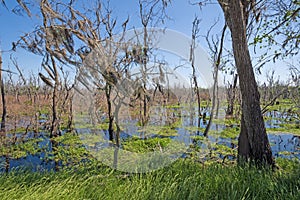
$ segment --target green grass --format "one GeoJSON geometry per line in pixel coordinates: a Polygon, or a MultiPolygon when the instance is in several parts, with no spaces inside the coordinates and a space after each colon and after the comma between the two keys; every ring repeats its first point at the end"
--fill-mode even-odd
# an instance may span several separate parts
{"type": "Polygon", "coordinates": [[[292,124],[286,123],[284,124],[280,124],[279,126],[281,127],[275,128],[269,128],[268,127],[267,132],[272,133],[279,133],[277,132],[284,133],[289,133],[300,136],[300,129],[298,124],[290,123],[292,124]]]}
{"type": "Polygon", "coordinates": [[[206,166],[187,160],[179,160],[168,167],[150,173],[142,174],[127,174],[114,171],[108,168],[100,167],[93,167],[85,168],[75,171],[67,170],[54,173],[30,173],[12,172],[8,174],[2,174],[0,177],[0,199],[104,199],[210,199],[300,199],[300,178],[299,161],[290,161],[279,159],[277,161],[281,169],[274,172],[270,170],[263,169],[261,170],[247,167],[243,168],[236,166],[225,167],[219,164],[215,164],[206,166]]]}
{"type": "Polygon", "coordinates": [[[176,136],[178,135],[177,131],[178,132],[176,128],[180,126],[179,125],[176,121],[175,123],[168,126],[168,125],[163,126],[153,125],[147,125],[144,127],[140,127],[138,131],[139,132],[143,133],[144,136],[155,134],[155,135],[164,136],[176,136]]]}
{"type": "Polygon", "coordinates": [[[240,131],[239,127],[234,127],[236,128],[227,128],[221,131],[220,133],[220,137],[234,139],[238,138],[240,131]]]}
{"type": "Polygon", "coordinates": [[[126,141],[122,142],[123,149],[132,152],[142,153],[158,150],[161,148],[166,148],[171,141],[171,139],[169,138],[151,138],[145,139],[133,138],[126,141]]]}
{"type": "Polygon", "coordinates": [[[37,138],[39,139],[30,139],[23,141],[17,143],[13,145],[11,145],[9,141],[4,142],[0,142],[0,156],[7,156],[7,155],[11,158],[18,159],[24,157],[28,154],[34,154],[38,153],[42,151],[42,149],[38,147],[38,142],[39,142],[43,139],[37,138]]]}
{"type": "MultiPolygon", "coordinates": [[[[288,109],[291,109],[290,111],[295,111],[297,109],[293,108],[295,104],[294,103],[292,100],[289,99],[280,99],[276,101],[279,102],[279,104],[276,104],[276,103],[273,105],[268,106],[268,109],[269,111],[284,111],[284,110],[287,111],[288,109]],[[291,108],[293,108],[292,110],[291,108]]],[[[264,102],[262,102],[262,107],[264,107],[265,103],[264,102]]],[[[267,101],[266,103],[268,103],[267,101]]]]}

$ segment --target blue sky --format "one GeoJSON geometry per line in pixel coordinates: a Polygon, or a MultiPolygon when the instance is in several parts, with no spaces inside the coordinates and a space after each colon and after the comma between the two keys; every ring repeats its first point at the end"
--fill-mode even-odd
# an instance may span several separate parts
{"type": "MultiPolygon", "coordinates": [[[[198,6],[190,5],[186,0],[173,0],[171,5],[167,10],[168,15],[171,17],[171,20],[167,20],[164,27],[180,32],[190,37],[191,33],[193,19],[197,15],[201,20],[200,27],[201,25],[201,34],[204,35],[211,25],[218,19],[220,19],[220,23],[215,30],[221,30],[223,23],[223,16],[220,8],[218,4],[207,5],[200,10],[198,6]]],[[[24,16],[19,16],[9,11],[3,7],[0,7],[0,47],[3,52],[3,68],[6,69],[10,66],[13,67],[9,61],[9,57],[11,53],[4,51],[11,49],[12,42],[18,40],[19,36],[25,33],[33,30],[35,25],[39,23],[39,21],[36,16],[31,18],[24,16]]],[[[114,14],[121,21],[129,16],[130,18],[129,28],[136,28],[140,27],[139,23],[138,0],[111,0],[111,5],[114,14]]],[[[13,55],[18,58],[18,61],[25,74],[32,72],[36,73],[40,69],[40,57],[29,53],[23,50],[19,49],[13,55]]],[[[267,71],[271,68],[275,70],[277,76],[280,75],[281,79],[286,80],[287,68],[283,67],[286,63],[280,62],[274,64],[272,63],[268,64],[262,71],[263,72],[262,76],[257,76],[257,79],[262,83],[265,79],[265,71],[267,71]]],[[[200,37],[199,44],[207,51],[205,39],[200,37]]],[[[10,0],[7,3],[8,8],[11,9],[17,4],[10,0]]]]}

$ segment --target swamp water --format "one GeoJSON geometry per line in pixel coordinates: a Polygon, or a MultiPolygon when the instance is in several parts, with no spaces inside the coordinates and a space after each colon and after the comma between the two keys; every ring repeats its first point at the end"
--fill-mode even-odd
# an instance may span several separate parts
{"type": "MultiPolygon", "coordinates": [[[[170,130],[166,130],[167,134],[164,134],[165,129],[159,132],[151,126],[148,126],[149,130],[142,131],[135,125],[137,121],[127,121],[127,125],[120,134],[121,144],[121,149],[123,148],[122,144],[133,139],[140,140],[152,138],[156,138],[160,139],[165,138],[169,138],[174,141],[183,141],[188,146],[192,145],[203,151],[215,150],[221,147],[226,147],[230,149],[235,149],[237,146],[237,136],[225,137],[216,130],[228,130],[237,128],[234,126],[229,128],[222,124],[213,123],[211,129],[212,130],[205,143],[203,139],[203,130],[206,126],[209,120],[200,119],[200,129],[195,129],[198,121],[195,117],[191,118],[188,114],[181,113],[182,124],[181,128],[175,127],[170,130]]],[[[0,156],[0,172],[9,171],[13,169],[28,169],[32,171],[47,171],[54,170],[59,166],[68,165],[57,159],[53,159],[56,152],[53,151],[53,143],[45,132],[35,133],[36,134],[30,132],[26,136],[27,139],[36,139],[33,152],[29,151],[24,153],[17,158],[13,158],[10,156],[0,156]]],[[[300,159],[300,137],[289,133],[280,133],[269,133],[268,136],[271,147],[274,157],[281,157],[290,159],[295,158],[300,159]]],[[[87,128],[77,128],[76,131],[79,138],[93,135],[96,139],[99,135],[102,139],[93,143],[93,149],[97,148],[99,149],[109,147],[108,138],[108,131],[99,129],[87,128]]],[[[277,128],[282,121],[277,118],[265,120],[266,128],[277,128]]],[[[167,119],[171,116],[164,116],[158,117],[158,114],[150,123],[166,124],[167,119]]],[[[89,145],[82,143],[79,148],[90,149],[89,145]]],[[[188,157],[188,153],[182,153],[181,157],[188,157]]],[[[82,162],[88,161],[88,158],[81,157],[82,162]]],[[[221,151],[217,156],[223,158],[224,156],[221,151]]],[[[173,120],[172,124],[178,116],[173,115],[173,120]]],[[[21,137],[23,134],[16,134],[15,137],[21,137]]],[[[64,146],[65,144],[59,142],[58,146],[64,146]]],[[[228,159],[234,159],[234,156],[228,156],[228,159]]],[[[188,148],[187,152],[191,150],[188,148]]]]}

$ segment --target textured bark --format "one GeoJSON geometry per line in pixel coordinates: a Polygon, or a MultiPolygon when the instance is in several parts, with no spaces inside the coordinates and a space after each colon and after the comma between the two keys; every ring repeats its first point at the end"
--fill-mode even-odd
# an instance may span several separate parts
{"type": "Polygon", "coordinates": [[[247,130],[245,124],[244,119],[242,114],[241,121],[241,130],[238,141],[238,147],[239,145],[238,151],[238,155],[239,155],[238,159],[238,163],[241,164],[249,159],[251,154],[251,150],[248,138],[247,130]]]}
{"type": "Polygon", "coordinates": [[[239,84],[242,96],[242,110],[241,131],[239,139],[239,156],[241,159],[254,161],[258,165],[264,164],[274,166],[274,161],[267,136],[260,105],[260,99],[257,85],[255,78],[248,46],[246,34],[246,30],[248,15],[246,12],[247,2],[251,4],[251,1],[236,0],[226,1],[222,1],[218,0],[224,12],[226,22],[230,29],[231,33],[233,51],[239,79],[239,84]]]}

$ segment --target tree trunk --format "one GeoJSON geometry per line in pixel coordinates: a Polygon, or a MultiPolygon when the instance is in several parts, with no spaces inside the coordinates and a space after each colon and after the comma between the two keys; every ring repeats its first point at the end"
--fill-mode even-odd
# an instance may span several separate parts
{"type": "Polygon", "coordinates": [[[260,98],[254,74],[247,42],[246,29],[248,13],[244,13],[244,8],[241,0],[233,0],[224,5],[224,1],[219,1],[224,12],[226,21],[231,31],[232,43],[235,61],[239,78],[239,83],[242,96],[242,111],[241,130],[238,149],[239,155],[239,159],[247,160],[249,159],[259,165],[264,164],[274,166],[274,162],[266,131],[260,106],[260,98]]]}
{"type": "Polygon", "coordinates": [[[57,101],[56,103],[57,95],[57,85],[55,82],[52,95],[52,121],[51,125],[50,136],[51,138],[54,137],[58,136],[58,126],[57,109],[57,101]]]}
{"type": "Polygon", "coordinates": [[[220,43],[220,48],[218,52],[217,51],[214,53],[218,55],[215,55],[217,59],[215,60],[213,76],[214,80],[213,85],[213,91],[212,96],[213,94],[212,101],[212,106],[209,121],[207,125],[203,135],[206,137],[207,137],[209,131],[214,117],[214,113],[216,102],[217,99],[217,112],[216,116],[218,115],[219,105],[218,92],[218,74],[219,68],[221,61],[223,46],[224,42],[225,34],[227,28],[226,24],[223,28],[220,43]]]}
{"type": "Polygon", "coordinates": [[[69,108],[68,119],[67,128],[69,132],[72,132],[74,130],[73,117],[73,98],[74,94],[73,93],[71,97],[69,97],[69,108]]]}
{"type": "Polygon", "coordinates": [[[1,131],[5,131],[6,117],[6,112],[7,114],[6,108],[5,93],[3,80],[2,75],[2,55],[0,51],[0,82],[1,86],[0,87],[1,91],[2,103],[2,113],[1,124],[1,128],[0,126],[1,131]]]}
{"type": "Polygon", "coordinates": [[[143,97],[143,116],[142,125],[144,126],[147,124],[148,120],[148,107],[147,103],[148,103],[146,91],[147,91],[146,83],[147,79],[147,62],[148,40],[148,35],[147,26],[148,22],[144,23],[143,24],[144,28],[143,37],[143,52],[141,52],[142,54],[142,61],[143,65],[142,76],[143,88],[144,92],[143,97]]]}
{"type": "Polygon", "coordinates": [[[106,88],[105,86],[105,91],[107,103],[108,112],[109,124],[108,130],[109,136],[109,140],[112,141],[113,141],[113,125],[114,117],[112,113],[111,96],[111,88],[112,86],[107,83],[106,88]]]}
{"type": "Polygon", "coordinates": [[[195,56],[196,40],[197,36],[198,38],[199,26],[200,20],[196,17],[193,22],[192,33],[192,42],[190,48],[190,60],[192,68],[192,77],[194,84],[195,88],[194,88],[197,98],[197,113],[198,111],[197,118],[198,120],[197,127],[200,128],[200,123],[202,114],[201,113],[201,105],[200,92],[200,88],[199,88],[196,74],[195,63],[195,56]]]}
{"type": "Polygon", "coordinates": [[[228,90],[228,104],[226,112],[227,117],[228,116],[232,116],[234,111],[234,106],[236,93],[236,89],[237,81],[238,77],[236,73],[234,76],[233,85],[230,85],[229,89],[228,90]]]}

